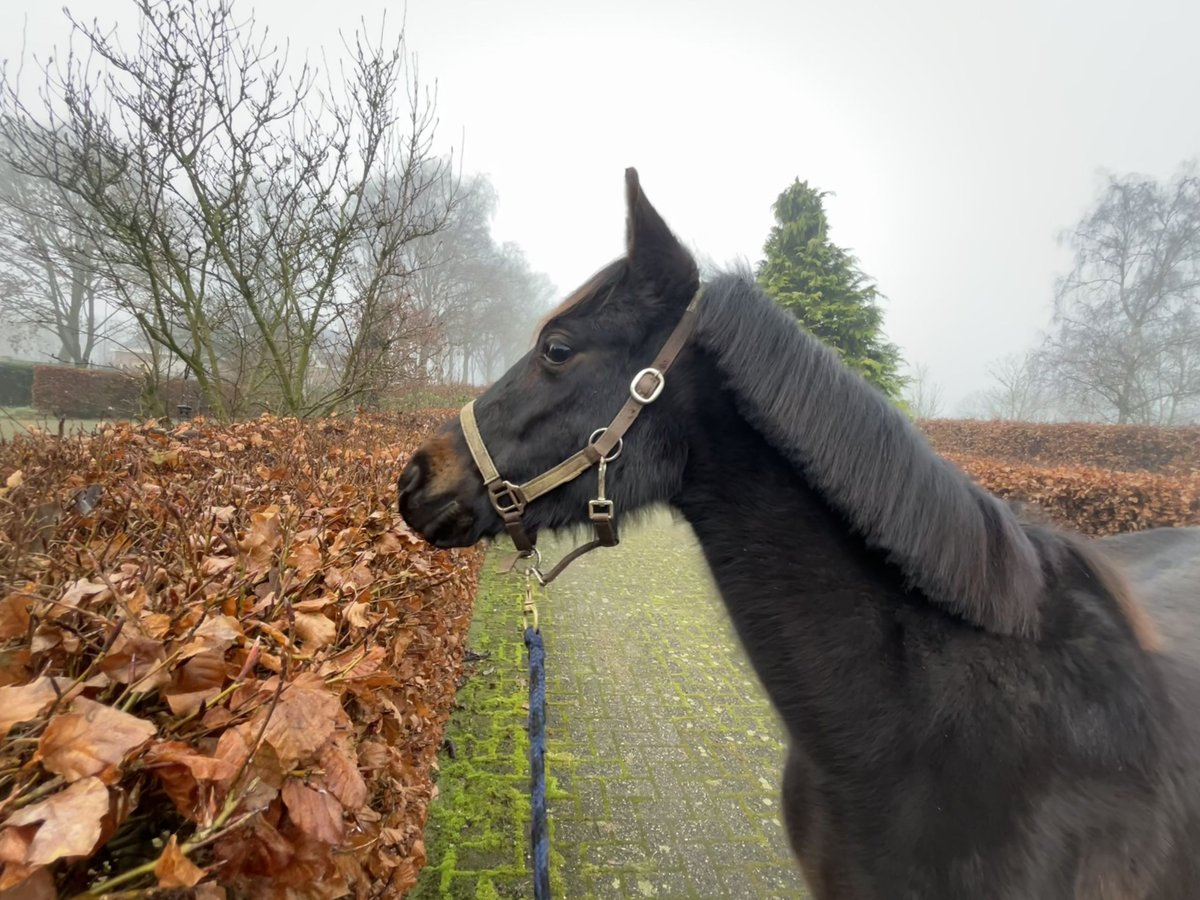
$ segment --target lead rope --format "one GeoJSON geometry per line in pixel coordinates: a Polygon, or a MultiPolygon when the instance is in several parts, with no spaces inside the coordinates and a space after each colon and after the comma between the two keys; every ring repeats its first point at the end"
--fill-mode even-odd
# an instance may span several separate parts
{"type": "Polygon", "coordinates": [[[522,612],[524,639],[529,661],[529,697],[528,728],[530,745],[531,843],[535,900],[550,900],[549,859],[549,840],[546,803],[545,779],[546,727],[545,648],[540,629],[537,605],[535,597],[536,567],[532,564],[526,571],[522,612]]]}
{"type": "MultiPolygon", "coordinates": [[[[549,840],[545,774],[546,731],[545,647],[540,628],[539,614],[535,592],[540,590],[548,595],[548,585],[564,568],[581,555],[608,543],[602,538],[574,550],[547,574],[540,571],[541,556],[536,547],[517,557],[529,563],[523,572],[525,580],[522,603],[522,625],[529,666],[529,691],[528,714],[531,814],[530,840],[534,883],[534,900],[551,900],[549,873],[549,840]]],[[[609,456],[601,458],[598,464],[597,497],[589,502],[589,517],[598,530],[612,521],[614,504],[606,496],[607,465],[619,455],[619,449],[609,456]]]]}
{"type": "Polygon", "coordinates": [[[547,573],[541,571],[541,556],[536,547],[518,554],[508,571],[519,571],[521,561],[528,563],[523,571],[525,580],[522,603],[522,625],[529,666],[529,691],[528,714],[531,814],[530,840],[534,883],[534,900],[550,900],[548,819],[545,788],[546,718],[545,651],[535,591],[548,592],[548,586],[571,562],[592,549],[617,543],[613,526],[613,503],[606,495],[607,465],[620,455],[620,444],[613,453],[598,462],[597,496],[589,502],[589,517],[598,533],[598,539],[575,549],[547,573]]]}

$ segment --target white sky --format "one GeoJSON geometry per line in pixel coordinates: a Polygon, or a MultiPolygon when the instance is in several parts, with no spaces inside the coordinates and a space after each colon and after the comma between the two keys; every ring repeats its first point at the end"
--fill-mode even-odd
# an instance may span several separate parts
{"type": "MultiPolygon", "coordinates": [[[[960,398],[987,385],[986,362],[1030,346],[1048,320],[1055,276],[1070,262],[1055,237],[1078,220],[1096,194],[1102,170],[1169,176],[1183,160],[1200,156],[1200,1],[1020,0],[975,4],[952,0],[769,0],[575,3],[564,0],[408,0],[408,36],[425,78],[438,80],[442,140],[465,144],[465,168],[489,173],[500,195],[496,236],[517,241],[564,294],[623,248],[623,168],[634,164],[651,199],[685,242],[717,262],[757,258],[771,223],[770,203],[796,175],[837,194],[828,201],[834,241],[851,248],[887,296],[887,331],[911,363],[926,363],[947,394],[951,413],[960,398]]],[[[385,9],[397,25],[405,8],[373,0],[237,2],[298,48],[338,50],[338,29],[351,30],[363,16],[374,27],[385,9]]],[[[18,56],[24,20],[30,49],[44,49],[68,34],[57,3],[5,0],[0,57],[18,56]]],[[[121,0],[67,0],[77,14],[128,22],[131,3],[121,0]]]]}

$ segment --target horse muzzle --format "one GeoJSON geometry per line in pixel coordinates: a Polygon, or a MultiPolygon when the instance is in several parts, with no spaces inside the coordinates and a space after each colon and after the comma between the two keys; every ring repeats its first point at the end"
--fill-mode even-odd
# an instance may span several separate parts
{"type": "Polygon", "coordinates": [[[442,444],[449,440],[440,436],[416,452],[398,478],[398,510],[407,524],[430,543],[440,548],[466,547],[501,531],[501,523],[492,513],[481,484],[471,471],[461,471],[456,459],[451,459],[442,444]]]}

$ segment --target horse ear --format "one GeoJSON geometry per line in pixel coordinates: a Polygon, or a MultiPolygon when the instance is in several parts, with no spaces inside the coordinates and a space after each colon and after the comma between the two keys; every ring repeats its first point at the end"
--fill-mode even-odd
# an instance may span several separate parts
{"type": "Polygon", "coordinates": [[[657,296],[664,300],[688,302],[699,286],[698,268],[692,256],[674,235],[643,193],[636,170],[628,167],[625,172],[627,203],[627,262],[634,275],[652,286],[657,296]]]}

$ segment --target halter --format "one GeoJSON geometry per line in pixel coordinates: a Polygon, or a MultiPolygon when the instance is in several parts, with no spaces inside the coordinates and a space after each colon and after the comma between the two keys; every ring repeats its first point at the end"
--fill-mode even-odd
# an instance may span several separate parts
{"type": "Polygon", "coordinates": [[[594,431],[584,447],[554,467],[522,484],[514,484],[500,475],[486,447],[475,418],[473,400],[461,409],[460,420],[469,450],[485,484],[489,499],[522,558],[535,558],[530,570],[542,585],[550,583],[572,562],[597,547],[619,544],[612,501],[605,496],[606,467],[618,458],[623,447],[623,437],[644,408],[659,398],[665,386],[665,377],[695,328],[699,302],[704,288],[696,293],[652,364],[638,372],[630,382],[629,397],[609,425],[594,431]],[[588,516],[596,535],[595,540],[574,549],[547,574],[540,572],[540,554],[523,526],[522,516],[529,503],[580,476],[594,466],[598,467],[598,495],[588,503],[588,516]]]}

